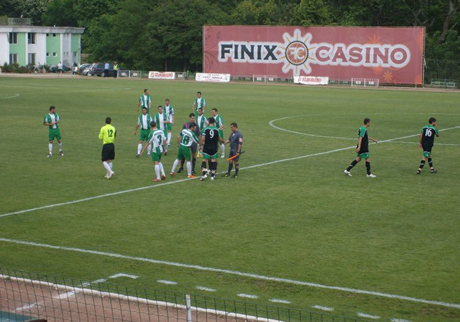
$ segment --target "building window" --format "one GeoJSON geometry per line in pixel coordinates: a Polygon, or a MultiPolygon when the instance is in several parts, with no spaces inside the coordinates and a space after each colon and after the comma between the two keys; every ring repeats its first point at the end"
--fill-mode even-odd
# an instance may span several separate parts
{"type": "Polygon", "coordinates": [[[56,37],[56,33],[53,33],[53,37],[56,37]]]}
{"type": "Polygon", "coordinates": [[[49,37],[49,33],[46,33],[46,37],[49,37]]]}
{"type": "Polygon", "coordinates": [[[36,34],[34,33],[28,33],[28,44],[35,44],[35,38],[36,34]]]}
{"type": "Polygon", "coordinates": [[[11,64],[16,64],[18,63],[18,59],[17,54],[11,54],[9,55],[10,63],[11,64]]]}
{"type": "Polygon", "coordinates": [[[17,33],[10,33],[9,36],[9,43],[12,44],[17,44],[17,33]]]}
{"type": "Polygon", "coordinates": [[[28,56],[28,63],[34,65],[36,64],[35,59],[35,55],[37,54],[33,53],[29,53],[28,56]]]}
{"type": "Polygon", "coordinates": [[[53,57],[57,57],[57,52],[53,52],[53,57]]]}
{"type": "Polygon", "coordinates": [[[46,57],[50,57],[50,53],[48,51],[46,54],[46,57]]]}

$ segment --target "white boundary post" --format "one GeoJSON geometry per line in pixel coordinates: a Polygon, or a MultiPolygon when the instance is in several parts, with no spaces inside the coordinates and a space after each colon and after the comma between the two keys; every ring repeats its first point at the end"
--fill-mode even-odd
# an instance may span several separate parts
{"type": "Polygon", "coordinates": [[[192,312],[191,303],[191,299],[189,294],[187,294],[185,295],[186,299],[186,321],[188,322],[192,322],[192,312]]]}

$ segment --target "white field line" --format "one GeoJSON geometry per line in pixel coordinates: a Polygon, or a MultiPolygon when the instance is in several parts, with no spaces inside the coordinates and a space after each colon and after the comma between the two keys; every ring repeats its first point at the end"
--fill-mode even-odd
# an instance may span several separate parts
{"type": "Polygon", "coordinates": [[[287,304],[291,304],[291,302],[287,300],[279,299],[270,299],[269,301],[274,303],[287,304]]]}
{"type": "Polygon", "coordinates": [[[238,295],[237,293],[237,296],[247,298],[253,299],[257,299],[259,297],[256,295],[247,294],[243,293],[239,293],[238,295]]]}
{"type": "Polygon", "coordinates": [[[364,313],[359,312],[358,314],[357,312],[357,316],[360,317],[371,319],[378,319],[382,318],[380,316],[376,316],[364,313]]]}
{"type": "Polygon", "coordinates": [[[215,292],[217,290],[215,289],[202,286],[196,286],[195,288],[199,290],[211,292],[215,292]]]}
{"type": "Polygon", "coordinates": [[[334,308],[322,306],[316,305],[310,307],[312,307],[312,308],[320,310],[327,311],[329,312],[334,311],[334,308]]]}
{"type": "MultiPolygon", "coordinates": [[[[151,305],[163,306],[171,308],[176,308],[185,310],[188,308],[184,305],[163,301],[151,300],[132,296],[128,296],[106,292],[98,291],[91,289],[79,288],[63,285],[46,282],[8,276],[0,274],[0,278],[1,278],[30,283],[38,285],[43,285],[65,290],[72,290],[75,292],[92,295],[96,294],[104,298],[109,298],[119,300],[124,300],[135,303],[136,302],[151,305]]],[[[252,321],[275,322],[282,322],[284,321],[253,316],[231,312],[212,309],[201,308],[192,306],[191,309],[198,312],[202,312],[210,314],[221,315],[228,317],[233,317],[238,319],[242,319],[252,321]]]]}
{"type": "Polygon", "coordinates": [[[0,97],[0,99],[7,99],[16,98],[20,96],[20,94],[17,94],[12,96],[6,97],[0,97]]]}
{"type": "Polygon", "coordinates": [[[174,281],[164,280],[157,280],[158,284],[159,283],[170,285],[177,285],[178,283],[174,281]]]}
{"type": "MultiPolygon", "coordinates": [[[[356,141],[355,137],[353,139],[346,137],[342,137],[328,136],[318,135],[301,132],[294,131],[282,128],[277,126],[273,124],[274,122],[286,119],[289,119],[297,117],[302,117],[300,116],[288,116],[290,117],[285,117],[273,120],[269,122],[269,125],[274,128],[278,130],[295,134],[307,136],[325,138],[335,139],[344,140],[351,140],[356,141]]],[[[310,116],[320,116],[318,115],[307,115],[310,116]]]]}
{"type": "Polygon", "coordinates": [[[429,300],[393,294],[337,286],[333,286],[282,278],[266,276],[262,275],[231,270],[208,267],[198,265],[186,264],[140,257],[129,256],[120,254],[70,247],[58,246],[47,244],[16,240],[9,239],[0,237],[0,242],[4,242],[16,244],[52,249],[63,251],[67,251],[104,256],[115,258],[169,266],[192,269],[196,270],[221,273],[268,281],[272,281],[277,282],[311,287],[351,293],[369,295],[386,298],[395,299],[419,303],[434,305],[460,309],[460,304],[429,300]]]}
{"type": "Polygon", "coordinates": [[[136,275],[132,275],[123,273],[119,273],[117,274],[116,274],[109,276],[109,278],[114,279],[121,277],[127,277],[132,279],[136,279],[139,277],[136,275]]]}
{"type": "Polygon", "coordinates": [[[395,318],[391,318],[390,321],[393,322],[411,322],[408,320],[395,318]]]}
{"type": "MultiPolygon", "coordinates": [[[[175,184],[191,180],[196,180],[197,178],[192,179],[186,178],[184,179],[157,184],[131,189],[89,197],[72,201],[54,204],[33,208],[12,212],[10,213],[0,214],[0,218],[25,213],[46,209],[84,202],[102,198],[109,197],[126,193],[134,192],[153,188],[157,188],[168,185],[175,184]]],[[[316,153],[310,154],[289,158],[277,160],[269,162],[240,168],[240,170],[244,170],[267,166],[279,163],[297,160],[307,158],[325,155],[356,148],[355,144],[352,146],[316,153]]],[[[385,143],[407,138],[412,137],[418,136],[420,134],[414,134],[412,135],[379,141],[381,143],[385,143]]],[[[460,128],[460,126],[453,127],[439,130],[440,131],[446,131],[460,128]]]]}

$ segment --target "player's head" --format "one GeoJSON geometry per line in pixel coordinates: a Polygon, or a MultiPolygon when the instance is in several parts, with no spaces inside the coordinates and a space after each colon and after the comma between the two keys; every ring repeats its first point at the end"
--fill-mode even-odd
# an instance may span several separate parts
{"type": "Polygon", "coordinates": [[[195,114],[194,113],[190,113],[189,116],[190,122],[195,122],[195,114]]]}
{"type": "Polygon", "coordinates": [[[189,129],[193,131],[196,129],[197,125],[195,122],[191,122],[190,125],[189,129]]]}
{"type": "Polygon", "coordinates": [[[170,102],[169,98],[166,98],[165,101],[165,105],[169,106],[170,102]]]}
{"type": "Polygon", "coordinates": [[[433,125],[436,124],[437,120],[433,117],[432,116],[429,120],[429,124],[433,125]]]}
{"type": "Polygon", "coordinates": [[[234,122],[230,124],[230,127],[233,132],[236,132],[238,130],[238,126],[237,123],[234,122]]]}
{"type": "Polygon", "coordinates": [[[198,115],[200,115],[200,117],[203,113],[203,112],[202,108],[198,108],[197,111],[198,115]]]}
{"type": "Polygon", "coordinates": [[[105,123],[107,124],[111,124],[111,119],[112,118],[108,117],[105,119],[105,123]]]}
{"type": "Polygon", "coordinates": [[[55,112],[56,108],[55,106],[50,106],[49,109],[50,112],[53,113],[55,112]]]}
{"type": "Polygon", "coordinates": [[[156,126],[156,122],[155,121],[151,121],[150,126],[152,127],[150,128],[155,128],[156,126]]]}
{"type": "Polygon", "coordinates": [[[202,94],[199,90],[197,93],[197,97],[200,98],[202,94]]]}
{"type": "Polygon", "coordinates": [[[371,121],[371,119],[369,118],[365,118],[363,122],[364,125],[370,125],[371,121]]]}
{"type": "Polygon", "coordinates": [[[159,113],[163,113],[163,106],[159,105],[158,107],[158,111],[159,113]]]}
{"type": "Polygon", "coordinates": [[[142,112],[145,116],[147,113],[147,108],[144,106],[142,109],[142,112]]]}
{"type": "Polygon", "coordinates": [[[213,117],[209,117],[211,118],[208,118],[208,121],[209,125],[214,125],[215,123],[215,119],[213,117]]]}
{"type": "Polygon", "coordinates": [[[148,93],[148,89],[144,89],[144,94],[147,95],[148,93]]]}
{"type": "Polygon", "coordinates": [[[212,115],[216,116],[218,113],[218,112],[217,108],[212,108],[212,115]]]}

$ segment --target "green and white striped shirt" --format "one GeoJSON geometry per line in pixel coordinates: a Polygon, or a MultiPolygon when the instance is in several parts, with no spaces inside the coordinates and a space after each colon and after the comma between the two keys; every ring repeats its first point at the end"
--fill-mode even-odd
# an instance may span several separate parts
{"type": "Polygon", "coordinates": [[[152,147],[152,152],[157,153],[163,153],[164,151],[164,143],[166,139],[166,137],[163,130],[156,129],[149,134],[148,140],[152,147]]]}
{"type": "MultiPolygon", "coordinates": [[[[44,118],[43,124],[47,123],[49,124],[53,122],[57,122],[60,121],[60,118],[58,114],[56,113],[50,114],[52,113],[48,113],[44,118]]],[[[49,129],[57,129],[59,128],[59,124],[57,123],[54,124],[49,126],[49,129]]]]}
{"type": "Polygon", "coordinates": [[[183,129],[180,135],[181,135],[182,139],[181,137],[180,145],[187,147],[189,147],[191,146],[193,142],[198,143],[199,140],[195,133],[194,133],[188,129],[183,129]]]}
{"type": "Polygon", "coordinates": [[[150,124],[153,119],[152,118],[149,114],[143,115],[145,114],[141,114],[138,118],[138,124],[142,130],[149,130],[150,128],[150,124]]]}

